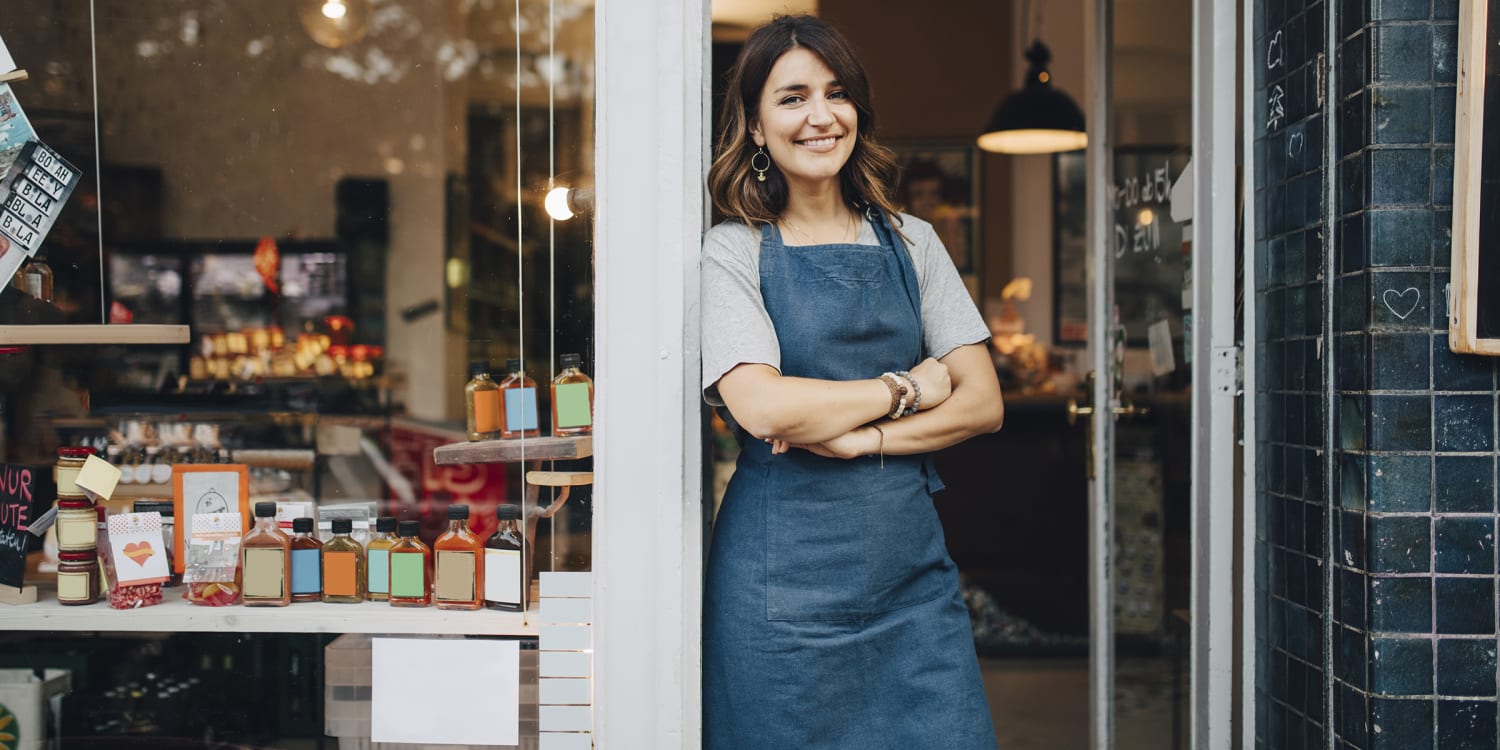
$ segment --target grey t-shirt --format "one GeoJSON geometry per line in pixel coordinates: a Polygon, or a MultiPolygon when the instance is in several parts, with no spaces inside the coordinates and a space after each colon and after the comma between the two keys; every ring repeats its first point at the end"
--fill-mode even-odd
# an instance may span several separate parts
{"type": "MultiPolygon", "coordinates": [[[[723,405],[717,390],[718,379],[741,363],[761,363],[780,370],[780,349],[774,325],[764,306],[760,290],[760,229],[733,220],[714,226],[705,234],[701,266],[702,370],[705,400],[715,406],[723,405]]],[[[908,238],[907,246],[919,281],[925,355],[940,359],[958,347],[987,340],[991,334],[963,284],[949,255],[930,223],[904,213],[898,230],[908,238]]],[[[879,245],[873,226],[867,221],[861,223],[858,244],[879,245]]]]}

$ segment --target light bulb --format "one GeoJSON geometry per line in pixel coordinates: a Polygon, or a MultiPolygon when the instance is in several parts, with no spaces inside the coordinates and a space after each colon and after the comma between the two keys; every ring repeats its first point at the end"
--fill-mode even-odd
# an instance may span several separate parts
{"type": "Polygon", "coordinates": [[[305,30],[316,43],[325,47],[336,49],[359,41],[367,31],[371,13],[370,0],[298,0],[298,16],[305,30]]]}
{"type": "Polygon", "coordinates": [[[327,19],[338,20],[344,18],[348,10],[341,0],[328,0],[321,8],[322,13],[327,19]]]}
{"type": "Polygon", "coordinates": [[[544,201],[545,210],[551,218],[557,221],[566,221],[575,215],[570,205],[569,196],[570,188],[564,187],[555,187],[546,194],[544,201]]]}

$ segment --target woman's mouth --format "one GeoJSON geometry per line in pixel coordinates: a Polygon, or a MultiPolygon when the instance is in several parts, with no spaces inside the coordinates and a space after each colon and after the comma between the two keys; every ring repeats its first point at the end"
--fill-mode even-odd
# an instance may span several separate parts
{"type": "Polygon", "coordinates": [[[813,138],[796,141],[797,145],[816,151],[821,151],[831,149],[839,138],[835,136],[825,136],[823,137],[813,138]]]}

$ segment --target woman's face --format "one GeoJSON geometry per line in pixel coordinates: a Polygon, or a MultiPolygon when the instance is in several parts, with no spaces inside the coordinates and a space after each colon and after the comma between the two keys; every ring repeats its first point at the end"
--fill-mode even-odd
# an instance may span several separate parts
{"type": "Polygon", "coordinates": [[[811,188],[830,180],[837,181],[840,171],[851,156],[858,133],[858,113],[853,101],[836,78],[834,72],[814,53],[799,47],[786,52],[775,63],[762,90],[758,118],[750,127],[756,145],[765,147],[792,187],[811,188]]]}

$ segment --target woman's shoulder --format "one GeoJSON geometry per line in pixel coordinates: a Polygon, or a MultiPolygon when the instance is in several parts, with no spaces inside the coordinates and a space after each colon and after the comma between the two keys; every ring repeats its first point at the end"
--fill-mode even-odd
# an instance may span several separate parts
{"type": "Polygon", "coordinates": [[[936,232],[931,223],[914,215],[901,211],[897,216],[897,230],[918,244],[924,244],[927,240],[936,236],[936,232]]]}
{"type": "Polygon", "coordinates": [[[738,220],[728,220],[712,226],[704,235],[703,244],[705,252],[745,252],[758,247],[760,239],[760,231],[738,220]]]}

